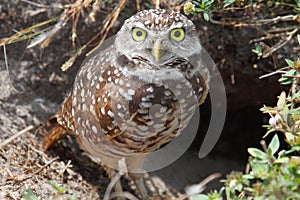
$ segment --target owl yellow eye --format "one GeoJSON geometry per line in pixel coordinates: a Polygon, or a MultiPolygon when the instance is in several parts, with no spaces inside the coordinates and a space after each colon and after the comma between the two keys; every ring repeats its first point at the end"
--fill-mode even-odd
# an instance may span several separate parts
{"type": "Polygon", "coordinates": [[[184,29],[180,28],[177,28],[173,29],[170,33],[170,37],[174,40],[178,42],[182,41],[184,38],[185,34],[184,29]]]}
{"type": "Polygon", "coordinates": [[[140,28],[133,28],[132,31],[132,36],[135,41],[141,41],[145,39],[147,34],[146,35],[146,31],[140,28]]]}

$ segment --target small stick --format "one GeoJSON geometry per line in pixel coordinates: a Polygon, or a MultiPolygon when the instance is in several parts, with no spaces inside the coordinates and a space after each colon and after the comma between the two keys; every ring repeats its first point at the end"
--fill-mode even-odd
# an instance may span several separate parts
{"type": "Polygon", "coordinates": [[[16,134],[9,138],[3,141],[0,145],[0,149],[2,149],[5,145],[9,144],[9,143],[23,134],[33,129],[35,127],[32,125],[29,126],[20,131],[16,134]]]}
{"type": "MultiPolygon", "coordinates": [[[[217,178],[221,177],[221,174],[219,173],[216,173],[212,174],[207,177],[199,183],[195,185],[199,186],[197,187],[200,188],[204,188],[206,184],[217,178]]],[[[191,196],[196,195],[197,194],[188,195],[190,194],[184,194],[184,195],[176,199],[177,200],[182,200],[186,199],[191,196]]]]}
{"type": "Polygon", "coordinates": [[[37,3],[27,0],[21,0],[21,1],[35,6],[45,8],[49,8],[50,6],[45,5],[37,3]]]}
{"type": "Polygon", "coordinates": [[[269,19],[265,19],[261,20],[247,22],[235,21],[222,21],[214,20],[213,17],[210,17],[210,21],[213,23],[227,26],[242,27],[256,27],[264,25],[273,24],[275,24],[284,21],[296,21],[298,16],[299,15],[288,15],[284,16],[280,16],[273,18],[269,19]]]}
{"type": "Polygon", "coordinates": [[[140,6],[140,0],[136,0],[136,5],[137,11],[140,11],[141,7],[140,6]]]}
{"type": "Polygon", "coordinates": [[[276,71],[260,76],[259,79],[261,79],[277,74],[283,74],[287,72],[284,71],[276,71]]]}
{"type": "Polygon", "coordinates": [[[40,168],[30,175],[26,177],[21,178],[19,177],[9,177],[6,179],[10,180],[19,181],[23,181],[31,178],[39,173],[45,168],[55,161],[59,159],[59,157],[57,157],[53,158],[53,159],[49,161],[44,165],[40,168]]]}
{"type": "Polygon", "coordinates": [[[160,0],[156,0],[155,3],[155,8],[158,9],[160,8],[160,0]]]}
{"type": "Polygon", "coordinates": [[[274,28],[270,30],[268,30],[268,33],[281,32],[290,31],[296,29],[294,28],[299,28],[299,26],[290,26],[288,27],[274,28]]]}
{"type": "Polygon", "coordinates": [[[286,33],[286,32],[284,33],[280,33],[274,34],[266,33],[266,36],[262,36],[262,37],[251,40],[250,40],[249,44],[250,44],[266,40],[269,40],[275,38],[280,38],[285,36],[289,36],[290,33],[286,33]]]}
{"type": "Polygon", "coordinates": [[[263,148],[263,149],[266,153],[268,150],[268,148],[267,148],[265,140],[261,140],[260,143],[263,148]]]}
{"type": "Polygon", "coordinates": [[[117,19],[120,13],[124,8],[127,1],[128,0],[121,0],[118,5],[118,6],[114,8],[114,11],[103,21],[105,21],[103,26],[103,30],[95,35],[92,39],[87,42],[84,46],[86,46],[90,44],[92,42],[100,35],[101,35],[101,38],[96,47],[94,48],[85,55],[88,56],[94,52],[98,47],[100,47],[103,42],[107,36],[109,31],[110,30],[117,19]]]}
{"type": "Polygon", "coordinates": [[[289,78],[300,78],[300,76],[294,75],[289,75],[283,74],[282,77],[289,78]]]}
{"type": "Polygon", "coordinates": [[[9,68],[7,55],[5,43],[3,46],[3,51],[4,55],[5,65],[8,77],[9,84],[10,86],[13,91],[17,91],[17,89],[12,85],[11,76],[10,78],[9,68]]]}
{"type": "Polygon", "coordinates": [[[289,36],[285,39],[287,40],[282,40],[284,41],[278,43],[274,46],[266,53],[261,57],[266,58],[271,55],[271,54],[279,49],[289,42],[296,33],[298,32],[299,28],[297,28],[295,29],[289,33],[289,36]]]}

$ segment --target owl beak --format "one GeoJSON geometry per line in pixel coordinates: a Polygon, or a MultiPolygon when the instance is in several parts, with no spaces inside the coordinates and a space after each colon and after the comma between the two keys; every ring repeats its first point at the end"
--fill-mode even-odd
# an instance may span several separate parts
{"type": "Polygon", "coordinates": [[[162,44],[161,46],[161,42],[160,40],[156,40],[153,46],[152,53],[152,54],[154,57],[157,64],[160,60],[163,54],[163,50],[161,48],[162,44]]]}

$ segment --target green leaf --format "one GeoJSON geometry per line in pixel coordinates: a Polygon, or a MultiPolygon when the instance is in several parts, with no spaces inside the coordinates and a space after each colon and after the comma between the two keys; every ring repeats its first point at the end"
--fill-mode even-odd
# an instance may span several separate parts
{"type": "Polygon", "coordinates": [[[260,111],[263,112],[267,112],[267,113],[271,111],[275,111],[275,109],[273,107],[267,106],[264,105],[264,106],[260,108],[260,111]]]}
{"type": "Polygon", "coordinates": [[[297,70],[296,69],[292,69],[288,71],[284,74],[291,76],[296,74],[297,70]]]}
{"type": "Polygon", "coordinates": [[[298,151],[300,151],[300,146],[294,146],[294,148],[293,146],[291,150],[298,151]]]}
{"type": "MultiPolygon", "coordinates": [[[[293,78],[283,77],[282,76],[279,80],[279,82],[282,82],[280,83],[284,85],[291,84],[293,82],[293,78]]],[[[296,69],[292,69],[288,71],[285,73],[285,75],[290,76],[296,75],[294,74],[298,71],[296,69]]]]}
{"type": "Polygon", "coordinates": [[[224,3],[225,3],[224,8],[228,7],[230,5],[236,1],[234,0],[225,0],[224,3]]]}
{"type": "Polygon", "coordinates": [[[209,16],[208,12],[203,12],[203,16],[206,21],[209,21],[209,16]]]}
{"type": "Polygon", "coordinates": [[[284,152],[284,155],[287,155],[291,153],[300,151],[300,146],[295,146],[291,148],[291,149],[284,152]]]}
{"type": "Polygon", "coordinates": [[[269,172],[269,166],[267,164],[263,163],[256,162],[252,160],[250,163],[253,174],[256,178],[260,178],[264,179],[269,176],[268,170],[269,172]]]}
{"type": "Polygon", "coordinates": [[[201,6],[200,2],[196,1],[192,1],[193,4],[197,6],[201,7],[201,6]]]}
{"type": "Polygon", "coordinates": [[[300,45],[300,34],[297,35],[298,42],[300,45]]]}
{"type": "Polygon", "coordinates": [[[284,164],[288,163],[289,159],[288,157],[281,157],[283,158],[279,158],[275,160],[275,163],[280,164],[284,164]]]}
{"type": "Polygon", "coordinates": [[[279,139],[276,133],[272,139],[268,147],[268,149],[270,149],[272,157],[278,150],[280,145],[279,139]]]}
{"type": "Polygon", "coordinates": [[[224,188],[223,186],[219,191],[216,190],[210,191],[207,195],[209,199],[210,200],[222,200],[223,198],[222,199],[222,195],[224,188]]]}
{"type": "Polygon", "coordinates": [[[282,115],[284,123],[285,122],[287,122],[289,113],[290,111],[287,105],[285,105],[282,110],[282,115]]]}
{"type": "Polygon", "coordinates": [[[197,194],[199,195],[192,196],[188,199],[192,200],[209,200],[208,196],[203,194],[197,194]]]}
{"type": "Polygon", "coordinates": [[[56,184],[49,182],[51,183],[49,183],[54,190],[58,193],[61,194],[65,192],[67,188],[66,186],[57,186],[56,184]]]}
{"type": "Polygon", "coordinates": [[[248,148],[248,153],[252,156],[259,159],[264,160],[268,159],[268,157],[266,153],[256,148],[248,148]]]}
{"type": "Polygon", "coordinates": [[[277,102],[277,105],[278,109],[282,110],[286,105],[286,94],[283,90],[283,93],[282,91],[277,102]]]}
{"type": "Polygon", "coordinates": [[[259,60],[262,55],[262,50],[261,46],[257,43],[255,43],[255,48],[253,49],[252,50],[253,53],[257,54],[257,57],[259,60]]]}
{"type": "Polygon", "coordinates": [[[26,189],[26,190],[22,192],[22,197],[26,200],[36,200],[37,199],[33,193],[34,192],[30,189],[26,189]]]}
{"type": "Polygon", "coordinates": [[[279,80],[279,82],[283,85],[288,85],[292,83],[293,81],[293,79],[291,78],[281,77],[279,80]]]}
{"type": "Polygon", "coordinates": [[[70,198],[69,196],[68,200],[76,200],[76,199],[78,196],[78,194],[77,193],[73,194],[70,198]]]}
{"type": "Polygon", "coordinates": [[[295,139],[295,135],[291,133],[287,132],[285,132],[285,136],[287,141],[289,142],[293,142],[295,139]]]}
{"type": "Polygon", "coordinates": [[[214,2],[214,0],[202,0],[202,4],[206,6],[211,6],[214,2]]]}
{"type": "Polygon", "coordinates": [[[276,131],[274,128],[271,127],[273,126],[267,125],[263,127],[265,127],[272,128],[270,129],[269,129],[263,137],[263,138],[267,137],[270,133],[276,131]]]}
{"type": "Polygon", "coordinates": [[[243,179],[254,179],[253,175],[249,174],[245,174],[244,176],[243,174],[243,179]]]}
{"type": "Polygon", "coordinates": [[[294,61],[293,61],[289,59],[285,59],[286,63],[291,67],[293,68],[294,66],[294,61]]]}

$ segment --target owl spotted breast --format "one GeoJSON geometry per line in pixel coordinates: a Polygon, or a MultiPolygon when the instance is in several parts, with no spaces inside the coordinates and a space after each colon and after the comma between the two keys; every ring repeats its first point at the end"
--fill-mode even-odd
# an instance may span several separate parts
{"type": "MultiPolygon", "coordinates": [[[[197,106],[204,102],[208,92],[209,75],[208,69],[199,62],[192,58],[199,54],[201,47],[194,24],[184,16],[173,11],[158,9],[153,9],[140,12],[126,20],[110,46],[87,59],[76,76],[73,88],[63,103],[55,116],[57,122],[44,140],[43,144],[46,149],[61,136],[67,133],[75,135],[84,150],[101,160],[103,164],[111,168],[118,169],[119,161],[124,158],[129,172],[141,171],[144,159],[147,154],[156,150],[162,145],[167,143],[180,134],[187,125],[197,106]]],[[[132,176],[143,199],[148,199],[147,191],[143,183],[142,176],[132,172],[132,176]]],[[[118,182],[115,187],[116,192],[122,190],[118,182]]]]}

